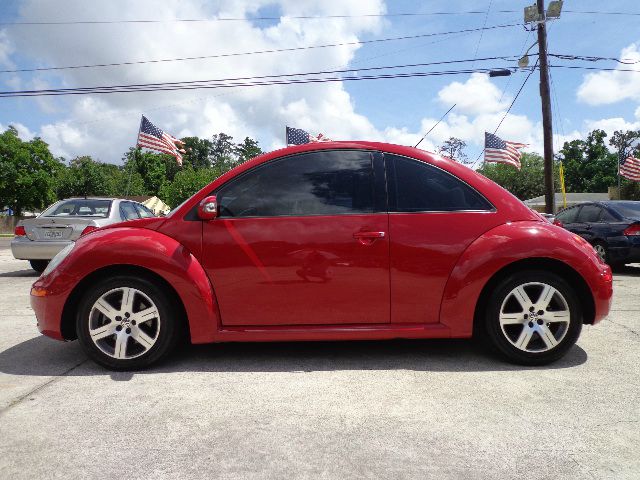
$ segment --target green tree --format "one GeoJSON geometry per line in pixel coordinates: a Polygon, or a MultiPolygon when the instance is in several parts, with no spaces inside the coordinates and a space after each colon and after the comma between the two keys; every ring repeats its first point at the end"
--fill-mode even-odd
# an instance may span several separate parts
{"type": "MultiPolygon", "coordinates": [[[[143,194],[152,195],[158,195],[164,183],[171,182],[180,169],[174,156],[166,154],[150,152],[142,152],[140,148],[130,148],[124,157],[124,170],[131,174],[131,171],[137,172],[142,180],[144,186],[144,190],[143,194]]],[[[132,193],[127,194],[132,195],[132,193]]]]}
{"type": "Polygon", "coordinates": [[[242,163],[263,153],[257,141],[249,137],[245,137],[244,141],[236,145],[235,151],[237,156],[236,163],[242,163]]]}
{"type": "Polygon", "coordinates": [[[464,163],[466,163],[467,155],[463,152],[466,147],[466,142],[458,138],[454,137],[450,137],[448,140],[444,141],[442,145],[438,149],[438,153],[454,160],[464,163]]]}
{"type": "Polygon", "coordinates": [[[490,163],[486,162],[477,171],[497,183],[520,199],[524,200],[536,197],[544,194],[544,161],[542,157],[533,153],[523,153],[521,160],[521,170],[516,169],[513,165],[498,163],[490,163]]]}
{"type": "Polygon", "coordinates": [[[207,139],[202,139],[198,137],[185,137],[181,140],[185,142],[184,148],[187,152],[183,156],[183,164],[190,164],[194,169],[199,168],[207,167],[211,166],[211,160],[213,145],[211,141],[207,139]]]}
{"type": "Polygon", "coordinates": [[[210,166],[226,169],[232,168],[236,163],[237,157],[236,153],[237,151],[237,147],[233,142],[233,137],[221,132],[222,133],[212,135],[212,144],[210,160],[210,166]]]}
{"type": "Polygon", "coordinates": [[[570,142],[566,142],[556,158],[563,161],[565,176],[565,184],[567,192],[607,192],[609,186],[617,185],[617,154],[609,151],[605,143],[606,133],[601,130],[594,130],[588,135],[586,140],[574,140],[570,142]]]}
{"type": "Polygon", "coordinates": [[[10,127],[0,135],[0,206],[7,206],[12,208],[17,216],[25,210],[42,209],[55,200],[55,179],[58,173],[64,166],[61,159],[54,158],[45,142],[37,137],[28,142],[21,141],[15,127],[10,127]]]}
{"type": "Polygon", "coordinates": [[[160,192],[160,198],[173,208],[181,203],[209,183],[222,174],[223,170],[219,168],[204,168],[194,169],[190,165],[186,165],[181,171],[177,173],[172,182],[168,182],[164,184],[160,192]]]}
{"type": "Polygon", "coordinates": [[[109,168],[102,163],[94,160],[88,156],[81,156],[71,160],[68,168],[63,169],[59,172],[56,191],[58,198],[65,198],[79,196],[108,196],[112,194],[112,188],[111,179],[109,173],[109,168]]]}

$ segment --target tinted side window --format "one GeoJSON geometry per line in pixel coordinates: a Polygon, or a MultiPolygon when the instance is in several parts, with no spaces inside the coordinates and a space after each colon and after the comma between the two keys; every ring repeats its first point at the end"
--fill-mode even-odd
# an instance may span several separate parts
{"type": "Polygon", "coordinates": [[[130,220],[139,218],[137,213],[132,203],[128,202],[120,202],[120,213],[123,220],[130,220]]]}
{"type": "Polygon", "coordinates": [[[390,211],[399,212],[485,210],[492,210],[491,204],[472,188],[452,175],[437,168],[419,161],[395,155],[385,154],[387,168],[390,211]]]}
{"type": "Polygon", "coordinates": [[[602,210],[602,216],[600,220],[602,222],[615,222],[619,220],[611,213],[610,213],[606,208],[602,210]]]}
{"type": "Polygon", "coordinates": [[[573,207],[564,210],[556,215],[556,219],[565,224],[575,223],[576,221],[577,215],[581,207],[573,207]]]}
{"type": "Polygon", "coordinates": [[[602,210],[599,206],[595,205],[584,205],[581,210],[578,216],[578,222],[597,222],[599,221],[602,210]]]}
{"type": "Polygon", "coordinates": [[[155,217],[155,214],[150,210],[148,208],[141,204],[134,203],[135,208],[140,218],[144,218],[155,217]]]}
{"type": "Polygon", "coordinates": [[[270,162],[253,170],[222,186],[217,192],[221,217],[328,215],[373,212],[373,177],[371,153],[362,151],[321,151],[301,154],[270,162]]]}

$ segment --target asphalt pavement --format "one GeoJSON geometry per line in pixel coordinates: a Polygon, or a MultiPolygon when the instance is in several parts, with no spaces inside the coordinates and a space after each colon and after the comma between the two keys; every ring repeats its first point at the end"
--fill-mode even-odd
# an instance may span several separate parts
{"type": "Polygon", "coordinates": [[[0,238],[0,477],[9,479],[96,478],[152,479],[163,478],[384,479],[388,478],[483,479],[640,479],[640,265],[614,275],[615,300],[610,317],[595,327],[585,327],[577,345],[559,362],[548,367],[526,368],[506,364],[467,340],[203,345],[185,348],[156,368],[144,372],[112,373],[87,360],[76,342],[64,343],[39,336],[28,300],[29,287],[36,277],[25,262],[14,260],[0,238]]]}

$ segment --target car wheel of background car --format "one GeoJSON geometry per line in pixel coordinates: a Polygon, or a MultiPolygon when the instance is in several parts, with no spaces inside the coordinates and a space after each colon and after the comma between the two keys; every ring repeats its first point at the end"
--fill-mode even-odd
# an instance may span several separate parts
{"type": "Polygon", "coordinates": [[[165,291],[147,279],[130,276],[117,276],[103,281],[86,292],[80,303],[76,323],[78,338],[86,352],[96,362],[108,368],[116,370],[132,370],[144,368],[165,356],[173,349],[178,339],[176,328],[176,311],[165,291]]]}
{"type": "Polygon", "coordinates": [[[32,269],[39,273],[42,273],[46,268],[49,263],[49,260],[30,260],[29,262],[32,269]]]}
{"type": "Polygon", "coordinates": [[[609,264],[610,262],[607,246],[602,242],[593,242],[593,247],[598,255],[604,262],[609,264]]]}
{"type": "Polygon", "coordinates": [[[496,349],[513,362],[526,365],[542,365],[550,363],[565,355],[578,339],[582,326],[582,316],[579,303],[573,288],[561,277],[552,273],[541,271],[526,271],[513,274],[503,280],[494,290],[488,302],[485,323],[485,328],[489,341],[496,349]]]}

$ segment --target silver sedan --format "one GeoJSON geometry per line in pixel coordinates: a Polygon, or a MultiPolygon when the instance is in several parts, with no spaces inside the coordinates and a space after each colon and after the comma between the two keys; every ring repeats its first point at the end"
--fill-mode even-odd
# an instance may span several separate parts
{"type": "Polygon", "coordinates": [[[111,198],[74,198],[59,201],[48,208],[36,218],[23,220],[18,223],[15,229],[15,236],[11,243],[12,255],[17,259],[29,260],[32,268],[38,272],[42,272],[50,261],[57,253],[76,240],[82,235],[109,224],[135,219],[155,216],[153,212],[143,205],[139,203],[123,199],[111,198]]]}

